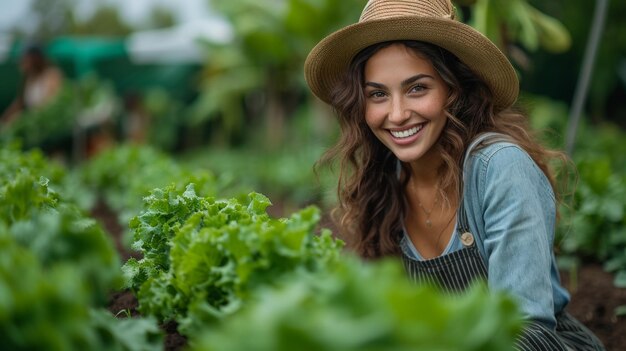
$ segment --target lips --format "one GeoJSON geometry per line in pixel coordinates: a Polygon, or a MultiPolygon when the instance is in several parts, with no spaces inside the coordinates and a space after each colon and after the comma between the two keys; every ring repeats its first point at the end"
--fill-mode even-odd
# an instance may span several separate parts
{"type": "Polygon", "coordinates": [[[401,139],[408,138],[416,134],[423,128],[424,124],[424,123],[405,129],[399,130],[389,130],[389,131],[394,138],[401,139]]]}

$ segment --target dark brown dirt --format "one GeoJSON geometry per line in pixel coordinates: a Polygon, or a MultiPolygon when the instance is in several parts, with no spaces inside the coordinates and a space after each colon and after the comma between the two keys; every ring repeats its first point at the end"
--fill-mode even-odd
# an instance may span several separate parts
{"type": "Polygon", "coordinates": [[[172,321],[160,326],[165,331],[164,350],[167,351],[182,350],[187,344],[187,340],[184,336],[180,335],[177,331],[177,324],[172,321]]]}
{"type": "Polygon", "coordinates": [[[109,298],[109,303],[107,309],[114,315],[121,317],[127,317],[129,316],[134,317],[140,315],[137,309],[138,305],[138,301],[134,295],[131,291],[126,290],[124,291],[116,292],[111,294],[109,298]]]}
{"type": "MultiPolygon", "coordinates": [[[[119,318],[125,318],[139,316],[138,308],[138,301],[132,292],[128,291],[123,291],[114,293],[110,296],[108,310],[113,314],[119,318]]],[[[177,324],[173,321],[171,321],[159,326],[164,334],[164,351],[175,351],[182,350],[187,344],[187,339],[177,332],[177,324]]]]}
{"type": "Polygon", "coordinates": [[[134,257],[138,259],[141,257],[140,253],[131,250],[124,245],[123,241],[124,229],[126,227],[119,223],[117,215],[109,207],[103,200],[98,200],[91,212],[91,216],[97,220],[111,236],[122,261],[122,262],[126,262],[130,257],[134,257]]]}
{"type": "Polygon", "coordinates": [[[616,308],[622,305],[626,305],[626,289],[616,288],[613,283],[614,278],[612,274],[605,272],[600,264],[594,263],[586,263],[575,272],[573,278],[570,272],[562,272],[562,279],[565,286],[572,294],[572,299],[567,309],[571,314],[593,331],[604,344],[607,350],[626,350],[626,316],[617,316],[615,312],[616,308]]]}

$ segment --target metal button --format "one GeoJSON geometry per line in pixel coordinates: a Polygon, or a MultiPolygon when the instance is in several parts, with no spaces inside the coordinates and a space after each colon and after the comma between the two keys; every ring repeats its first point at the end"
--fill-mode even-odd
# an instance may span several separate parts
{"type": "Polygon", "coordinates": [[[472,245],[474,242],[474,237],[471,233],[467,232],[464,232],[461,236],[460,238],[463,245],[467,247],[472,245]]]}

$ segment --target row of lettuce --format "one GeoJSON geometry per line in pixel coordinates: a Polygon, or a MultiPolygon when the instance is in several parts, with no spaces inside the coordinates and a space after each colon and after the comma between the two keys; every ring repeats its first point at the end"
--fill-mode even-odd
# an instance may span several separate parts
{"type": "Polygon", "coordinates": [[[39,152],[22,153],[13,148],[2,148],[0,152],[0,258],[0,337],[4,348],[15,350],[135,350],[154,348],[162,344],[162,337],[154,319],[150,317],[124,320],[118,320],[105,309],[109,291],[122,288],[123,284],[119,258],[112,243],[100,225],[71,201],[65,199],[60,190],[65,179],[65,170],[48,162],[39,152]]]}
{"type": "Polygon", "coordinates": [[[461,297],[444,296],[430,288],[409,283],[397,261],[365,263],[341,251],[343,245],[326,230],[318,230],[320,211],[317,207],[306,207],[285,218],[275,218],[266,213],[271,201],[262,194],[252,193],[227,199],[218,197],[225,183],[207,171],[191,171],[156,151],[137,147],[122,147],[104,154],[79,169],[68,171],[35,151],[24,152],[12,146],[0,149],[0,339],[6,348],[18,350],[163,350],[162,324],[173,320],[188,341],[188,350],[386,350],[409,349],[510,350],[521,325],[513,302],[505,296],[489,294],[479,286],[461,297]],[[141,256],[122,263],[110,236],[88,211],[100,195],[128,224],[128,242],[141,256]],[[107,310],[110,293],[129,289],[137,296],[141,318],[121,311],[115,315],[107,310]]]}

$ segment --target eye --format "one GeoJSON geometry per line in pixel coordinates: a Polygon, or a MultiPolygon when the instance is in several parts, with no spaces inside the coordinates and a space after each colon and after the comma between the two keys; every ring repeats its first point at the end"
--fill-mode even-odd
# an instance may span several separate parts
{"type": "Polygon", "coordinates": [[[418,93],[423,91],[427,89],[427,88],[425,85],[421,84],[417,84],[413,86],[412,86],[410,90],[409,89],[409,93],[418,93]]]}
{"type": "Polygon", "coordinates": [[[374,90],[369,92],[368,91],[367,96],[370,98],[377,99],[381,99],[385,97],[386,96],[385,92],[384,92],[380,90],[374,90]]]}

